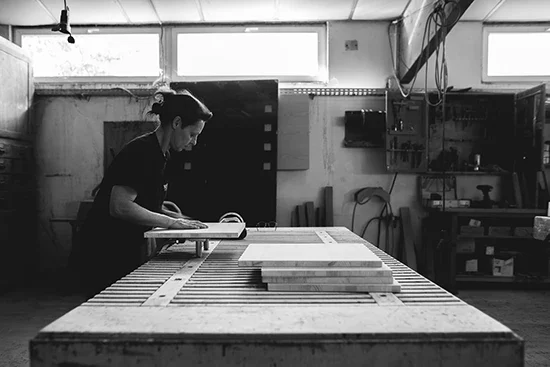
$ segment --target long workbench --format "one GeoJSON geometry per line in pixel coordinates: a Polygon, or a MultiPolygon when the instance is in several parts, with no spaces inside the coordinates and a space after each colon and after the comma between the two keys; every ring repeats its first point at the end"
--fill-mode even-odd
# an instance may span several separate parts
{"type": "Polygon", "coordinates": [[[176,244],[105,290],[44,328],[30,342],[31,366],[227,366],[469,366],[524,366],[524,341],[510,329],[441,288],[343,227],[324,228],[249,228],[247,239],[211,241],[209,249],[196,258],[194,243],[176,244]],[[392,269],[396,280],[402,285],[401,293],[326,293],[268,292],[261,280],[260,268],[238,268],[237,260],[250,243],[336,243],[363,242],[392,269]]]}

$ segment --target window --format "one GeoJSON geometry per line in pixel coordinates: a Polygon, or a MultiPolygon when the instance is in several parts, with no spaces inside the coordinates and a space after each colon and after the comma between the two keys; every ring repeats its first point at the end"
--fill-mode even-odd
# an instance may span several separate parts
{"type": "Polygon", "coordinates": [[[483,81],[492,82],[504,82],[545,81],[550,80],[550,37],[550,32],[547,27],[490,26],[489,26],[484,28],[483,81]]]}
{"type": "Polygon", "coordinates": [[[29,52],[33,61],[33,70],[34,76],[37,80],[50,81],[69,80],[73,81],[86,80],[112,80],[129,79],[133,80],[147,79],[156,79],[160,74],[160,33],[156,31],[138,31],[126,29],[113,30],[103,29],[73,29],[73,35],[76,41],[74,44],[68,44],[66,35],[44,30],[40,33],[35,30],[18,30],[18,40],[22,48],[29,52]]]}
{"type": "Polygon", "coordinates": [[[237,27],[204,27],[174,28],[172,39],[174,54],[172,61],[176,72],[175,79],[198,79],[275,78],[285,82],[325,81],[327,75],[325,26],[283,26],[271,27],[239,26],[237,27]]]}

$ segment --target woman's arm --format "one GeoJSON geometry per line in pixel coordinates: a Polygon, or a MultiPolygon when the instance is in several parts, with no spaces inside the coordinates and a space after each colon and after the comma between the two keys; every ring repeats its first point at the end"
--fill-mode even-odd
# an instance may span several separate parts
{"type": "Polygon", "coordinates": [[[137,192],[133,188],[126,186],[113,186],[111,193],[109,210],[112,216],[120,219],[140,225],[155,227],[170,228],[205,228],[205,225],[197,221],[192,221],[181,218],[173,218],[167,215],[154,212],[147,209],[134,202],[137,196],[137,192]]]}
{"type": "Polygon", "coordinates": [[[183,214],[179,207],[174,203],[170,201],[164,201],[161,210],[162,213],[173,218],[178,218],[191,219],[191,218],[183,214]]]}

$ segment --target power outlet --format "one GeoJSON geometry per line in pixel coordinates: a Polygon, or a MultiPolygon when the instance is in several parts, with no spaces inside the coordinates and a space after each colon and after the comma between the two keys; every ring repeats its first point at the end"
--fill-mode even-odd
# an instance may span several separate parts
{"type": "Polygon", "coordinates": [[[348,51],[354,51],[358,50],[358,41],[356,40],[346,40],[345,43],[345,50],[348,51]]]}

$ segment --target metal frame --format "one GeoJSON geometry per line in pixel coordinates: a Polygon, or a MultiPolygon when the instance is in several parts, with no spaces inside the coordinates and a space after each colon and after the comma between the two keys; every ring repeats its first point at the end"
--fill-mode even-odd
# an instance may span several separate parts
{"type": "Polygon", "coordinates": [[[195,81],[249,79],[277,79],[281,82],[326,82],[328,78],[328,65],[327,24],[318,23],[320,24],[292,25],[236,24],[221,25],[197,26],[176,26],[170,27],[170,31],[169,48],[171,52],[170,59],[170,70],[168,74],[173,81],[195,81]],[[318,58],[319,74],[313,77],[302,75],[287,76],[271,75],[251,75],[243,76],[239,75],[229,76],[212,76],[208,75],[198,76],[192,76],[178,75],[177,70],[178,53],[177,38],[179,34],[192,33],[249,33],[281,33],[314,32],[318,34],[318,58]]]}

